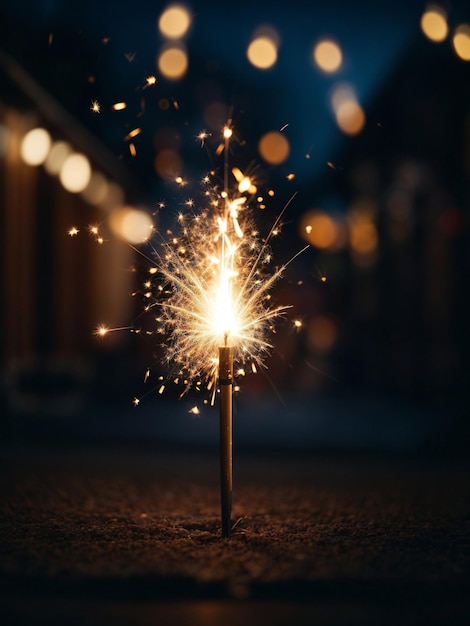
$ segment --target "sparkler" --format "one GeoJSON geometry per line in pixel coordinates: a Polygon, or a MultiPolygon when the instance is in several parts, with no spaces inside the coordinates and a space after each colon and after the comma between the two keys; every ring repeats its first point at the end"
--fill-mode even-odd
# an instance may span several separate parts
{"type": "Polygon", "coordinates": [[[186,203],[191,213],[179,213],[178,220],[182,235],[176,238],[170,230],[168,239],[162,243],[162,251],[156,251],[157,267],[150,271],[159,278],[156,297],[147,289],[146,296],[155,298],[148,308],[158,307],[157,332],[167,333],[172,337],[166,346],[165,359],[173,365],[173,381],[184,385],[182,395],[194,386],[198,390],[206,389],[210,394],[212,406],[219,394],[220,422],[220,473],[222,536],[229,537],[231,530],[232,472],[232,420],[234,369],[234,360],[240,373],[244,373],[244,365],[250,362],[253,372],[272,348],[269,338],[275,319],[283,315],[289,306],[270,306],[270,290],[286,268],[286,264],[270,272],[268,268],[271,258],[269,246],[271,236],[279,231],[282,215],[289,203],[284,208],[272,227],[267,238],[262,239],[247,215],[247,207],[250,193],[257,193],[253,182],[236,167],[232,172],[238,184],[235,194],[230,190],[228,157],[232,128],[228,123],[223,132],[224,165],[224,178],[223,189],[211,188],[206,191],[208,207],[194,213],[192,199],[186,203]]]}
{"type": "MultiPolygon", "coordinates": [[[[294,196],[286,203],[274,222],[267,236],[263,238],[250,218],[248,208],[258,190],[253,180],[236,167],[230,171],[228,158],[232,130],[230,122],[223,129],[223,139],[215,154],[224,154],[223,185],[212,185],[213,172],[203,178],[205,193],[203,206],[196,211],[197,203],[192,199],[185,201],[186,211],[179,213],[177,220],[180,231],[177,235],[169,230],[160,247],[153,249],[156,261],[149,269],[150,277],[144,282],[142,295],[147,303],[143,311],[155,313],[155,332],[167,338],[163,340],[165,360],[171,367],[170,380],[183,387],[181,397],[192,388],[208,394],[207,403],[214,405],[219,396],[220,440],[220,483],[222,536],[227,539],[231,533],[232,480],[232,425],[234,374],[244,376],[247,365],[255,374],[273,347],[270,341],[276,319],[284,315],[291,305],[272,306],[270,292],[288,265],[309,246],[302,248],[284,265],[271,269],[270,239],[280,232],[282,217],[294,196]],[[234,185],[230,186],[230,174],[234,175],[234,185]]],[[[96,335],[103,337],[113,329],[101,326],[96,329],[96,335]]],[[[209,135],[204,130],[197,138],[203,146],[209,135]]],[[[101,244],[98,228],[92,225],[89,230],[101,244]]],[[[160,378],[159,395],[164,392],[167,382],[160,378]]],[[[180,175],[175,181],[182,189],[186,182],[180,175]]],[[[190,412],[197,416],[200,411],[195,405],[190,412]]],[[[264,208],[261,195],[255,199],[264,208]]],[[[135,407],[140,403],[140,398],[134,398],[135,407]]],[[[77,234],[73,228],[68,232],[71,236],[77,234]]]]}

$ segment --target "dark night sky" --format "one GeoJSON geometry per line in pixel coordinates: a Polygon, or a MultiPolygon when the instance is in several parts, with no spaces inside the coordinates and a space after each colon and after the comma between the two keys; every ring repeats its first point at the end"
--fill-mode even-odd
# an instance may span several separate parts
{"type": "MultiPolygon", "coordinates": [[[[415,230],[406,253],[385,243],[373,273],[359,271],[345,254],[312,253],[305,259],[304,274],[311,279],[319,266],[329,274],[328,291],[302,304],[321,307],[344,330],[335,352],[317,363],[333,378],[324,377],[320,388],[346,406],[351,393],[367,398],[366,416],[357,431],[370,432],[368,418],[381,410],[375,398],[388,398],[382,418],[389,425],[400,412],[393,403],[403,399],[426,406],[443,406],[454,417],[460,434],[468,402],[463,391],[467,372],[465,339],[469,264],[467,252],[469,200],[467,156],[469,151],[468,125],[470,106],[470,65],[456,58],[449,39],[440,44],[431,43],[420,30],[419,21],[426,2],[317,2],[306,8],[306,2],[187,2],[194,19],[186,40],[190,62],[188,74],[176,83],[161,78],[152,89],[143,89],[145,77],[156,72],[156,59],[163,41],[155,24],[166,3],[137,0],[130,2],[3,2],[0,7],[0,48],[9,53],[123,164],[138,181],[135,199],[151,206],[167,193],[167,185],[154,174],[154,136],[164,128],[178,136],[187,174],[196,178],[207,169],[210,160],[193,139],[204,126],[204,108],[210,98],[220,99],[233,114],[234,125],[246,144],[239,148],[244,164],[259,159],[255,146],[263,132],[284,127],[291,146],[290,160],[276,168],[264,168],[265,183],[275,185],[283,199],[298,192],[289,217],[293,223],[312,206],[344,214],[359,195],[370,194],[379,207],[378,226],[387,241],[387,202],[407,175],[419,177],[412,194],[415,230]],[[337,81],[353,84],[368,119],[364,131],[357,137],[345,137],[337,127],[328,99],[337,81]],[[452,274],[447,322],[430,330],[424,303],[431,299],[433,282],[445,281],[442,257],[430,238],[435,205],[442,229],[452,232],[445,240],[447,270],[452,274]],[[281,40],[277,65],[265,72],[253,68],[246,59],[245,50],[256,27],[267,22],[277,29],[281,40]],[[332,36],[341,43],[345,62],[337,75],[326,75],[313,68],[312,45],[322,36],[332,36]],[[145,131],[136,140],[138,158],[132,159],[123,138],[138,123],[145,131]],[[121,116],[110,110],[112,103],[125,100],[129,106],[121,116]],[[103,112],[96,116],[89,110],[92,100],[100,101],[103,112]],[[179,104],[161,111],[158,102],[163,98],[179,104]],[[288,172],[295,172],[295,181],[286,182],[288,172]]],[[[467,2],[445,2],[451,29],[461,22],[470,22],[470,10],[467,2]]],[[[289,253],[301,245],[295,226],[285,237],[289,253]]],[[[336,408],[338,428],[346,439],[343,409],[336,408]]],[[[322,420],[322,407],[317,405],[317,427],[322,420]]],[[[0,97],[7,105],[12,96],[6,91],[0,97]]],[[[412,438],[417,421],[409,424],[408,435],[412,438]]],[[[281,369],[276,382],[281,382],[286,373],[281,369]]],[[[391,438],[400,436],[390,428],[391,438]]]]}
{"type": "MultiPolygon", "coordinates": [[[[451,54],[449,41],[441,45],[438,57],[433,61],[436,45],[426,40],[418,26],[424,3],[395,2],[385,6],[375,2],[348,3],[344,2],[317,3],[306,10],[304,2],[282,3],[237,3],[237,7],[209,2],[189,2],[194,18],[187,40],[190,59],[189,74],[176,84],[161,80],[152,95],[144,94],[147,100],[146,130],[168,122],[169,116],[150,114],[156,98],[176,98],[180,104],[179,116],[170,120],[191,137],[202,127],[201,94],[209,82],[216,87],[227,104],[234,106],[235,119],[255,140],[264,130],[289,124],[288,135],[293,148],[288,166],[296,173],[299,185],[325,174],[324,163],[335,159],[348,143],[338,130],[331,114],[328,97],[332,87],[338,80],[352,83],[363,106],[374,111],[368,125],[386,121],[390,109],[404,106],[403,95],[373,108],[399,68],[422,55],[424,73],[429,72],[428,62],[446,63],[451,54]],[[250,66],[244,53],[254,30],[262,23],[270,23],[278,30],[281,41],[277,65],[264,73],[250,66]],[[342,45],[345,61],[342,70],[333,77],[314,70],[311,58],[312,46],[320,36],[334,36],[342,45]]],[[[141,1],[131,3],[117,2],[43,2],[14,4],[9,2],[5,7],[3,46],[22,62],[68,109],[97,134],[118,154],[122,149],[122,116],[117,123],[106,110],[115,100],[124,99],[129,102],[127,123],[140,105],[138,88],[147,74],[155,72],[155,61],[162,41],[155,24],[165,3],[141,1]],[[103,115],[93,118],[89,110],[91,99],[98,99],[103,105],[103,115]],[[87,81],[90,74],[96,78],[92,85],[87,81]],[[135,55],[130,63],[125,57],[129,54],[135,55]],[[103,38],[110,38],[105,46],[103,38]]],[[[449,20],[451,24],[466,17],[460,3],[452,3],[449,20]]]]}

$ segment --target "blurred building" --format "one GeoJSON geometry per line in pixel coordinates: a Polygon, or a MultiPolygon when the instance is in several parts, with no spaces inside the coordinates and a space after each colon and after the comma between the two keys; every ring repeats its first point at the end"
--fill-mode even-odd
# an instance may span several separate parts
{"type": "MultiPolygon", "coordinates": [[[[128,294],[132,291],[133,277],[130,271],[114,271],[132,266],[133,251],[123,239],[110,231],[109,222],[114,212],[123,207],[135,191],[121,165],[29,75],[10,57],[3,54],[0,58],[0,176],[1,213],[0,246],[2,253],[0,290],[2,294],[1,322],[2,370],[4,376],[7,408],[21,412],[78,413],[83,404],[83,393],[88,391],[100,353],[99,340],[94,334],[98,321],[103,320],[111,328],[126,325],[132,316],[132,302],[128,294]]],[[[126,343],[122,336],[108,342],[108,350],[115,350],[117,345],[126,343]]]]}

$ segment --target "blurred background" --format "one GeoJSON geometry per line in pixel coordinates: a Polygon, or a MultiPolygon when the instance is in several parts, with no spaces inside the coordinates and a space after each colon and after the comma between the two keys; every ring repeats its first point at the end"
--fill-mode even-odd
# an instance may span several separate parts
{"type": "Polygon", "coordinates": [[[273,242],[273,266],[285,261],[307,243],[311,246],[290,267],[273,292],[274,301],[294,306],[273,337],[275,347],[266,371],[244,376],[235,399],[235,445],[382,452],[424,451],[466,455],[469,441],[468,356],[470,117],[470,8],[467,2],[316,2],[307,7],[299,0],[228,4],[197,0],[179,3],[138,0],[130,2],[8,2],[0,5],[0,82],[1,418],[3,440],[134,441],[216,444],[218,410],[204,407],[200,397],[190,394],[181,399],[171,386],[160,396],[158,377],[165,373],[156,336],[122,330],[98,338],[93,331],[102,323],[111,328],[135,328],[146,302],[141,290],[149,249],[137,242],[151,221],[163,234],[187,200],[200,194],[200,181],[208,170],[221,168],[218,148],[224,123],[233,120],[232,164],[256,180],[257,192],[249,202],[260,231],[266,233],[290,198],[279,235],[273,242]]]}

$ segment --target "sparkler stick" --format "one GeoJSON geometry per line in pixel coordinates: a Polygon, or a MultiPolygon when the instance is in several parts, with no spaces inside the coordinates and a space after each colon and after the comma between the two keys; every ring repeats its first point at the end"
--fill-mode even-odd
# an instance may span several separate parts
{"type": "Polygon", "coordinates": [[[232,493],[232,416],[233,359],[232,347],[224,346],[219,348],[219,376],[220,398],[220,481],[221,503],[222,537],[226,538],[230,537],[231,529],[230,519],[231,515],[232,493]]]}

